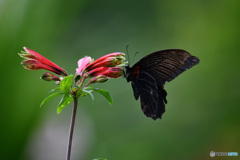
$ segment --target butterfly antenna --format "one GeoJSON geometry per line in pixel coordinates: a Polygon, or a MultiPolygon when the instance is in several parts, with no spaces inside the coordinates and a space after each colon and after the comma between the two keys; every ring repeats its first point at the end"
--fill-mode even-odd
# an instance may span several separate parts
{"type": "Polygon", "coordinates": [[[128,60],[130,61],[130,57],[128,51],[129,44],[128,46],[127,44],[126,48],[126,52],[128,56],[128,60]]]}
{"type": "Polygon", "coordinates": [[[139,52],[136,52],[134,55],[134,56],[131,62],[130,62],[131,64],[134,60],[136,56],[139,52]]]}

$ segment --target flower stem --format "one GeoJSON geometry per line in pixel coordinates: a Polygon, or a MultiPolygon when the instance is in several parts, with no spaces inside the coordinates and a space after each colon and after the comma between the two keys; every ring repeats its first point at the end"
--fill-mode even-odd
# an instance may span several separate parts
{"type": "Polygon", "coordinates": [[[73,135],[75,121],[77,109],[78,98],[74,98],[73,109],[72,113],[72,117],[70,125],[69,135],[68,144],[67,153],[66,160],[70,160],[71,152],[72,143],[73,135]]]}

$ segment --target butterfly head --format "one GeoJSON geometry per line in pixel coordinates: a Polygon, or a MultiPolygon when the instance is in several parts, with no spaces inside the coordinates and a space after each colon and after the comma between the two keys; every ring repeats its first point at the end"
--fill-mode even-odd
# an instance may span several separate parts
{"type": "Polygon", "coordinates": [[[125,67],[126,71],[124,71],[124,75],[127,80],[127,82],[133,81],[134,77],[134,73],[136,73],[132,71],[136,69],[131,69],[133,68],[128,65],[131,64],[135,58],[136,56],[139,52],[136,52],[131,62],[130,60],[130,59],[128,51],[128,44],[126,47],[126,51],[128,52],[126,52],[128,56],[128,61],[129,59],[130,63],[128,63],[125,67]]]}
{"type": "Polygon", "coordinates": [[[124,75],[127,80],[127,82],[133,81],[132,80],[133,78],[132,69],[128,64],[125,66],[126,71],[124,71],[124,75]]]}

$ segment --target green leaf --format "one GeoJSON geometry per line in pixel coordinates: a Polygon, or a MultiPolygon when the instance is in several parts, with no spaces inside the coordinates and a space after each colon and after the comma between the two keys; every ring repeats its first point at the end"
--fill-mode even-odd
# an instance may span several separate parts
{"type": "Polygon", "coordinates": [[[92,90],[103,95],[108,101],[111,106],[113,104],[113,100],[109,92],[106,90],[95,88],[92,90]]]}
{"type": "Polygon", "coordinates": [[[84,88],[84,90],[94,90],[94,88],[92,87],[88,87],[84,88]]]}
{"type": "Polygon", "coordinates": [[[62,110],[63,108],[71,102],[73,101],[73,97],[69,96],[71,95],[65,94],[64,94],[58,106],[57,111],[58,115],[62,110]]]}
{"type": "Polygon", "coordinates": [[[70,75],[66,77],[60,82],[60,87],[61,91],[62,91],[68,94],[71,86],[72,85],[72,81],[73,75],[70,75]]]}
{"type": "Polygon", "coordinates": [[[85,92],[90,91],[90,92],[94,91],[103,95],[108,101],[111,106],[113,104],[113,100],[109,92],[106,90],[101,89],[97,88],[90,87],[86,87],[86,89],[85,87],[83,91],[85,92]]]}
{"type": "Polygon", "coordinates": [[[96,159],[92,159],[95,160],[108,160],[104,158],[98,158],[96,159]]]}
{"type": "Polygon", "coordinates": [[[45,98],[42,102],[40,106],[41,107],[47,102],[51,99],[55,97],[56,96],[57,96],[65,93],[61,92],[57,92],[55,93],[54,93],[45,98]]]}
{"type": "Polygon", "coordinates": [[[61,91],[60,87],[58,87],[53,89],[49,92],[61,91]]]}
{"type": "Polygon", "coordinates": [[[90,96],[90,97],[94,103],[95,98],[94,100],[94,96],[91,92],[94,90],[83,90],[82,93],[83,91],[86,95],[90,96]]]}

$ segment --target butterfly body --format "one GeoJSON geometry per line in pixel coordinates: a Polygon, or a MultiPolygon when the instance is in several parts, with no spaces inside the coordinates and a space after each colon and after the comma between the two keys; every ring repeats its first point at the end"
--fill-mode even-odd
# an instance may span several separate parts
{"type": "Polygon", "coordinates": [[[146,116],[153,119],[162,118],[162,115],[165,111],[165,104],[167,104],[167,98],[166,100],[167,93],[164,89],[164,85],[167,80],[169,82],[186,70],[199,63],[199,59],[196,57],[190,55],[187,51],[179,49],[170,49],[168,50],[164,50],[155,52],[148,55],[143,58],[139,61],[132,67],[127,66],[125,67],[126,71],[125,76],[128,82],[131,82],[134,94],[136,101],[140,96],[141,106],[142,110],[146,116]]]}

